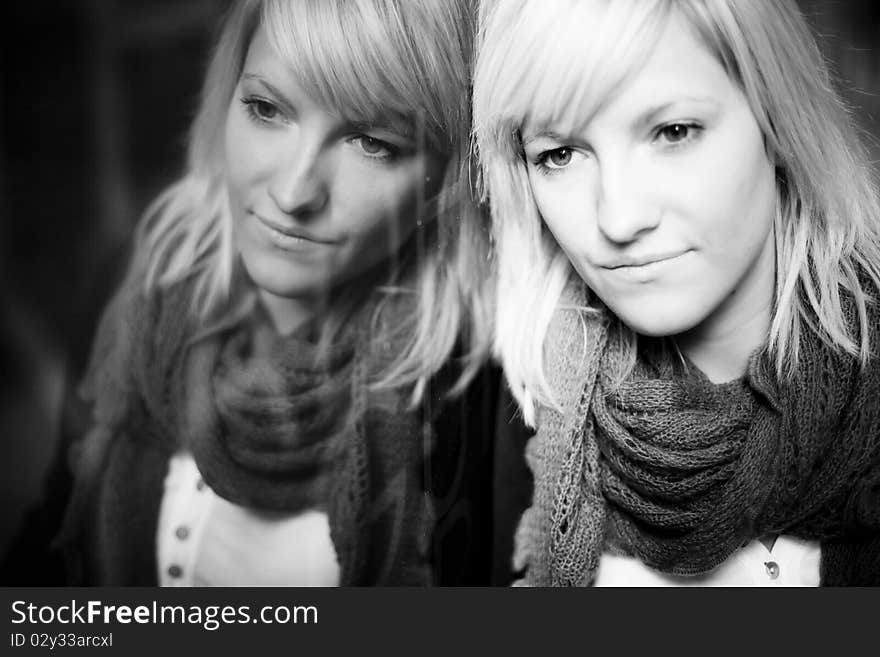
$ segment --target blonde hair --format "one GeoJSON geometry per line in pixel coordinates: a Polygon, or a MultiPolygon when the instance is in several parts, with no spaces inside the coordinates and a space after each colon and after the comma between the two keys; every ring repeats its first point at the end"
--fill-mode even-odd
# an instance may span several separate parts
{"type": "Polygon", "coordinates": [[[224,124],[253,34],[262,24],[272,45],[307,92],[331,110],[351,119],[397,118],[411,124],[428,146],[450,158],[439,196],[431,202],[437,214],[407,247],[418,253],[394,256],[396,263],[416,260],[415,291],[386,287],[385,292],[418,295],[410,341],[375,385],[394,387],[413,384],[414,401],[420,398],[426,382],[449,359],[460,337],[465,343],[464,369],[457,390],[465,384],[481,364],[490,342],[486,295],[488,235],[470,183],[469,136],[470,119],[469,88],[474,20],[468,2],[457,0],[414,2],[410,0],[299,0],[243,0],[231,7],[207,72],[199,109],[190,134],[186,175],[160,195],[146,212],[137,240],[146,262],[146,287],[151,290],[194,276],[193,312],[204,318],[229,296],[236,258],[225,179],[224,124]]]}
{"type": "Polygon", "coordinates": [[[808,331],[866,363],[871,354],[866,305],[873,301],[860,276],[868,276],[876,290],[880,282],[880,207],[873,169],[845,106],[835,90],[819,47],[793,0],[762,2],[746,0],[609,0],[599,25],[586,24],[588,4],[572,0],[547,3],[532,0],[504,0],[483,6],[474,83],[474,140],[481,163],[481,191],[490,204],[498,270],[495,350],[504,365],[506,378],[529,423],[534,424],[536,403],[555,405],[543,369],[544,340],[564,287],[573,272],[564,254],[542,223],[530,190],[519,137],[524,125],[582,124],[644,61],[674,11],[685,17],[746,96],[777,168],[777,214],[775,221],[777,268],[775,299],[768,344],[780,376],[791,375],[798,362],[800,337],[808,331]],[[852,295],[859,325],[848,325],[841,306],[842,293],[852,295]]]}

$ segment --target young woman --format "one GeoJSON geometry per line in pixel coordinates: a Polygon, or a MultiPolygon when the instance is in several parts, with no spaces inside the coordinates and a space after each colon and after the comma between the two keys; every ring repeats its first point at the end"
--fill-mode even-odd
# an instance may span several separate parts
{"type": "Polygon", "coordinates": [[[538,428],[526,451],[536,490],[517,530],[514,560],[526,583],[539,585],[880,584],[880,309],[880,208],[872,171],[812,36],[794,2],[610,0],[547,3],[522,0],[484,4],[474,87],[475,131],[498,257],[497,351],[526,422],[538,428]]]}
{"type": "Polygon", "coordinates": [[[130,274],[103,317],[83,393],[94,402],[94,425],[77,450],[75,488],[57,544],[64,550],[73,583],[180,585],[425,584],[432,582],[429,553],[434,518],[423,475],[439,393],[462,387],[474,373],[488,341],[482,289],[487,250],[468,182],[471,11],[467,1],[343,0],[243,0],[232,8],[210,66],[192,132],[187,173],[152,205],[140,227],[130,274]],[[439,377],[450,384],[439,390],[436,377],[454,353],[462,358],[456,373],[439,377]]]}

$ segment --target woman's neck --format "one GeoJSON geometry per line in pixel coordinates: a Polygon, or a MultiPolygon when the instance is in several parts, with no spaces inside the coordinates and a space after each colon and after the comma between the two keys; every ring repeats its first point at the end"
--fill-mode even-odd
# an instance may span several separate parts
{"type": "Polygon", "coordinates": [[[771,236],[752,268],[729,297],[705,320],[695,328],[675,338],[680,351],[714,383],[721,383],[733,380],[745,374],[751,354],[766,344],[770,327],[775,291],[775,247],[771,236]]]}
{"type": "Polygon", "coordinates": [[[348,281],[342,286],[324,289],[317,293],[294,298],[281,296],[260,288],[257,289],[258,297],[265,308],[277,332],[283,336],[288,335],[307,323],[319,320],[322,328],[335,327],[348,316],[351,311],[368,298],[374,288],[389,284],[393,281],[397,272],[392,268],[390,261],[384,261],[358,275],[356,279],[348,281]]]}
{"type": "Polygon", "coordinates": [[[317,298],[290,298],[279,296],[262,289],[258,291],[259,298],[277,331],[281,336],[289,335],[299,328],[323,313],[325,304],[317,298]]]}

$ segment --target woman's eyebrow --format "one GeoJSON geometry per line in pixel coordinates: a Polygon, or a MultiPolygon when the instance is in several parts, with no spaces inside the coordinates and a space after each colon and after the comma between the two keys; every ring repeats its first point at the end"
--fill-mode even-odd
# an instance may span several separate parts
{"type": "Polygon", "coordinates": [[[354,121],[350,123],[351,129],[367,133],[371,131],[383,131],[388,132],[408,140],[414,140],[415,136],[412,126],[401,122],[396,122],[384,119],[376,119],[378,120],[358,121],[354,121]]]}
{"type": "Polygon", "coordinates": [[[639,127],[649,126],[657,121],[658,117],[670,109],[678,105],[685,103],[690,103],[709,106],[713,108],[717,108],[721,105],[715,98],[708,96],[683,96],[651,106],[640,114],[634,123],[639,127]]]}
{"type": "Polygon", "coordinates": [[[253,81],[261,85],[283,105],[288,112],[296,115],[296,109],[293,103],[276,87],[259,74],[248,72],[244,72],[241,77],[242,81],[253,81]]]}
{"type": "Polygon", "coordinates": [[[563,139],[562,135],[555,131],[547,129],[548,130],[540,130],[536,132],[529,132],[522,138],[522,145],[525,146],[540,139],[548,139],[556,141],[562,141],[563,139]]]}

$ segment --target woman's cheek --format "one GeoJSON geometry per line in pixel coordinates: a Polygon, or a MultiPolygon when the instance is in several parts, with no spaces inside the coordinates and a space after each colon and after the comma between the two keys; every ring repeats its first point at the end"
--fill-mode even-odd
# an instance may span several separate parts
{"type": "Polygon", "coordinates": [[[562,248],[570,254],[583,251],[583,243],[589,232],[589,201],[584,193],[577,193],[581,185],[577,183],[550,183],[546,181],[540,181],[533,188],[537,208],[544,221],[562,248]]]}

